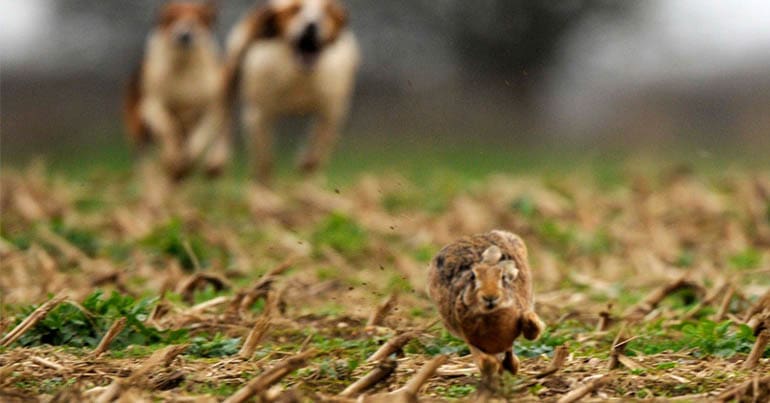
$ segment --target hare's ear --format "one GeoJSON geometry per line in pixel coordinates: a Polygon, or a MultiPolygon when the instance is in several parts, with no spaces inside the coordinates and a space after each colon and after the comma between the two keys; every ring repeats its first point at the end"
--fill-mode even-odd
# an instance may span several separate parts
{"type": "Polygon", "coordinates": [[[507,260],[500,263],[503,268],[503,273],[509,277],[511,281],[515,280],[518,276],[519,272],[519,270],[513,260],[507,260]]]}
{"type": "Polygon", "coordinates": [[[485,250],[482,255],[482,259],[483,263],[490,264],[495,264],[499,262],[502,256],[502,253],[498,246],[492,245],[485,250]]]}

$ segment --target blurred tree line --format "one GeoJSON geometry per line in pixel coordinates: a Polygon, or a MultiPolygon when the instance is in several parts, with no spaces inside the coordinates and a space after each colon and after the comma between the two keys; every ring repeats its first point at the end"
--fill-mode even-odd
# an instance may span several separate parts
{"type": "MultiPolygon", "coordinates": [[[[351,13],[351,23],[361,43],[363,58],[351,128],[371,136],[383,133],[431,132],[436,133],[484,132],[491,136],[526,132],[514,128],[529,125],[530,112],[536,89],[558,57],[560,45],[573,27],[590,16],[599,13],[613,13],[613,17],[622,18],[634,3],[605,0],[395,0],[379,1],[343,0],[351,13]]],[[[101,0],[49,0],[55,16],[55,26],[47,41],[47,59],[34,69],[4,70],[3,86],[6,116],[3,138],[7,146],[34,144],[33,138],[41,138],[37,147],[60,141],[77,142],[98,132],[103,136],[113,136],[120,127],[119,113],[122,84],[141,58],[145,38],[162,0],[105,1],[101,0]],[[40,107],[50,111],[48,119],[34,119],[40,107]],[[19,132],[27,134],[25,138],[13,135],[19,132]]],[[[265,0],[220,0],[221,10],[217,32],[221,42],[242,14],[265,0]]]]}
{"type": "MultiPolygon", "coordinates": [[[[363,40],[365,54],[378,61],[394,54],[406,58],[419,59],[418,53],[429,54],[442,52],[450,54],[445,61],[465,85],[474,86],[504,83],[515,90],[516,95],[526,97],[533,84],[542,78],[545,70],[553,61],[562,40],[570,29],[592,13],[618,12],[629,8],[633,3],[607,0],[495,0],[473,1],[447,0],[393,0],[373,2],[352,0],[345,2],[350,10],[354,27],[363,40]],[[379,42],[383,40],[396,39],[385,46],[364,46],[372,42],[379,42]],[[390,49],[404,45],[411,54],[390,49]]],[[[157,0],[133,0],[129,2],[93,0],[55,0],[55,5],[62,18],[81,19],[100,19],[114,30],[112,44],[133,54],[140,54],[144,34],[151,26],[155,11],[162,3],[157,0]]],[[[263,2],[250,0],[221,0],[222,9],[219,29],[221,38],[245,10],[263,2]]],[[[410,64],[412,60],[382,60],[390,64],[410,64]]],[[[377,74],[376,69],[363,72],[368,75],[377,74]]],[[[385,77],[386,82],[399,77],[385,77]]]]}

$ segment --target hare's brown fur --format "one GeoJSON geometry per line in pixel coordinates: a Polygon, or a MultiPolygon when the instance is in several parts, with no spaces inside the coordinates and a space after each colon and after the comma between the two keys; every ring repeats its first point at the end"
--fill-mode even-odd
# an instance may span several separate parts
{"type": "Polygon", "coordinates": [[[513,342],[521,333],[528,339],[536,339],[544,326],[534,311],[531,270],[528,263],[526,246],[519,236],[505,231],[495,230],[487,233],[465,237],[444,247],[431,261],[429,273],[429,294],[437,305],[444,324],[451,333],[467,342],[484,377],[503,368],[513,373],[517,371],[518,361],[512,351],[513,342]],[[501,363],[496,356],[505,353],[501,363]]]}

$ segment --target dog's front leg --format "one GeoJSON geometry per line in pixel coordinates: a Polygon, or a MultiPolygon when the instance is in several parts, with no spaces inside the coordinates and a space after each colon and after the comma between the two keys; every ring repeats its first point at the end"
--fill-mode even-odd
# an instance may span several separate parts
{"type": "Polygon", "coordinates": [[[186,153],[188,158],[192,161],[197,160],[204,154],[204,167],[208,176],[218,176],[223,170],[230,157],[231,150],[230,141],[230,136],[231,132],[230,121],[226,110],[216,107],[212,107],[205,114],[193,132],[186,145],[186,153]]]}
{"type": "Polygon", "coordinates": [[[255,178],[264,184],[269,184],[272,174],[274,161],[273,152],[273,127],[274,119],[260,108],[253,106],[247,106],[243,112],[245,127],[252,151],[251,168],[255,178]]]}
{"type": "Polygon", "coordinates": [[[198,159],[211,145],[216,135],[217,125],[217,117],[215,111],[207,111],[200,119],[198,123],[196,124],[185,145],[185,151],[188,158],[193,161],[198,159]]]}
{"type": "Polygon", "coordinates": [[[182,136],[180,127],[173,115],[164,104],[159,100],[149,99],[142,103],[142,114],[147,124],[154,139],[160,145],[161,160],[169,175],[174,179],[180,179],[189,171],[190,165],[181,141],[182,136]]]}
{"type": "Polygon", "coordinates": [[[306,148],[299,161],[299,167],[300,171],[306,174],[313,173],[327,162],[336,142],[338,137],[339,123],[342,119],[341,114],[329,113],[322,113],[318,118],[314,125],[306,148]]]}
{"type": "Polygon", "coordinates": [[[231,155],[230,130],[230,126],[223,126],[219,132],[218,131],[213,143],[207,152],[204,164],[206,173],[209,177],[215,177],[220,175],[224,169],[231,155]]]}

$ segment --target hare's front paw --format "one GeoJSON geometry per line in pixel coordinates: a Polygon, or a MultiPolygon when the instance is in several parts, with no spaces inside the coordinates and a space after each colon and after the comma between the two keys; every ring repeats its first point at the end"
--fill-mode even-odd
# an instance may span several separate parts
{"type": "Polygon", "coordinates": [[[526,339],[531,340],[535,340],[540,336],[544,329],[545,325],[536,313],[532,311],[528,311],[523,314],[520,320],[521,328],[523,334],[526,339]]]}

